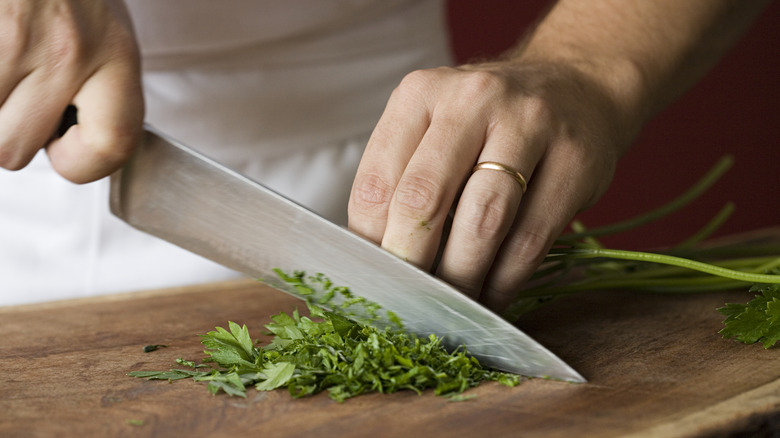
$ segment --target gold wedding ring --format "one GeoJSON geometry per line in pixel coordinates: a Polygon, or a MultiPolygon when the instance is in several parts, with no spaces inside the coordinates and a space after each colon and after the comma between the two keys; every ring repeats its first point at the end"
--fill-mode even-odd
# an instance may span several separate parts
{"type": "Polygon", "coordinates": [[[517,181],[521,188],[523,193],[525,193],[527,188],[527,184],[526,180],[522,174],[518,171],[511,167],[502,164],[497,162],[485,161],[477,164],[472,170],[472,174],[477,171],[482,169],[495,170],[503,172],[511,176],[516,181],[517,181]]]}

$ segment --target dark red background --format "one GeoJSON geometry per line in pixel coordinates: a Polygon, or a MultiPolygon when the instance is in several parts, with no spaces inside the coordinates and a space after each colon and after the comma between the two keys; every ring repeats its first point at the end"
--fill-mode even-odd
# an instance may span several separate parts
{"type": "MultiPolygon", "coordinates": [[[[604,239],[612,247],[639,248],[669,245],[681,240],[698,230],[728,201],[735,201],[737,209],[717,235],[736,233],[780,224],[780,161],[778,115],[780,67],[778,52],[778,30],[780,26],[780,5],[776,2],[767,8],[749,32],[696,87],[648,124],[634,146],[622,160],[611,187],[599,203],[578,217],[591,228],[628,218],[664,204],[677,196],[699,179],[724,155],[731,154],[735,159],[734,166],[712,189],[684,210],[641,229],[604,239]]],[[[449,11],[455,54],[459,62],[498,54],[512,45],[547,6],[547,1],[521,1],[482,0],[478,2],[450,1],[449,11]]]]}

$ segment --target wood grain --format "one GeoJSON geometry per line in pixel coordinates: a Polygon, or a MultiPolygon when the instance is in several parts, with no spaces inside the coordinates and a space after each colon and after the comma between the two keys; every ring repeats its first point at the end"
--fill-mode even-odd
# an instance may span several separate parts
{"type": "Polygon", "coordinates": [[[127,371],[172,368],[175,358],[202,359],[198,335],[231,321],[248,325],[256,337],[273,314],[301,307],[301,301],[248,280],[190,288],[129,294],[116,297],[4,308],[0,309],[0,369],[4,370],[0,390],[0,437],[73,436],[234,436],[248,432],[284,437],[311,435],[345,437],[426,436],[584,436],[605,437],[630,435],[640,437],[709,436],[776,425],[780,414],[780,350],[746,346],[724,339],[717,334],[722,318],[714,309],[728,301],[748,301],[747,293],[721,293],[693,296],[638,295],[613,292],[563,299],[526,317],[519,325],[562,357],[590,380],[584,385],[532,379],[513,389],[488,383],[471,391],[477,398],[456,404],[427,392],[421,396],[409,392],[361,396],[340,404],[323,394],[305,399],[292,399],[284,389],[265,394],[250,390],[246,399],[210,395],[204,386],[187,380],[171,383],[127,378],[127,371]],[[144,354],[143,345],[164,343],[170,347],[144,354]]]}

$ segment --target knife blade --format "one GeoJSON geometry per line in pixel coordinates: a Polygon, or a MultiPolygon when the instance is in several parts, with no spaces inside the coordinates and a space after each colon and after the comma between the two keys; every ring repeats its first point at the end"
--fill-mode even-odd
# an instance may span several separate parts
{"type": "Polygon", "coordinates": [[[110,178],[110,208],[112,213],[132,226],[225,266],[262,281],[277,289],[300,297],[295,288],[279,278],[274,269],[285,272],[304,271],[309,274],[323,273],[335,284],[346,286],[356,295],[378,304],[386,311],[392,311],[402,320],[405,329],[423,337],[433,333],[442,338],[445,347],[452,349],[462,345],[483,364],[492,368],[535,377],[546,377],[575,382],[586,381],[581,375],[543,346],[517,328],[439,279],[389,253],[378,246],[327,220],[279,194],[146,126],[142,140],[130,160],[110,178]]]}

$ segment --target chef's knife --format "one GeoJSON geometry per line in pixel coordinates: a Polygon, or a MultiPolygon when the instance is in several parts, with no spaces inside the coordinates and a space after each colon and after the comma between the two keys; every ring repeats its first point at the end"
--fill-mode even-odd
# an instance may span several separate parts
{"type": "Polygon", "coordinates": [[[426,337],[432,333],[444,338],[442,344],[451,349],[462,345],[486,366],[527,376],[546,377],[583,383],[583,377],[544,347],[518,329],[447,284],[349,231],[323,218],[282,196],[167,137],[147,126],[139,147],[124,167],[111,176],[110,207],[114,214],[134,227],[299,297],[294,288],[278,277],[274,269],[285,272],[304,271],[308,274],[323,273],[335,284],[349,287],[352,293],[380,305],[383,310],[394,312],[402,321],[406,330],[426,337]]]}

